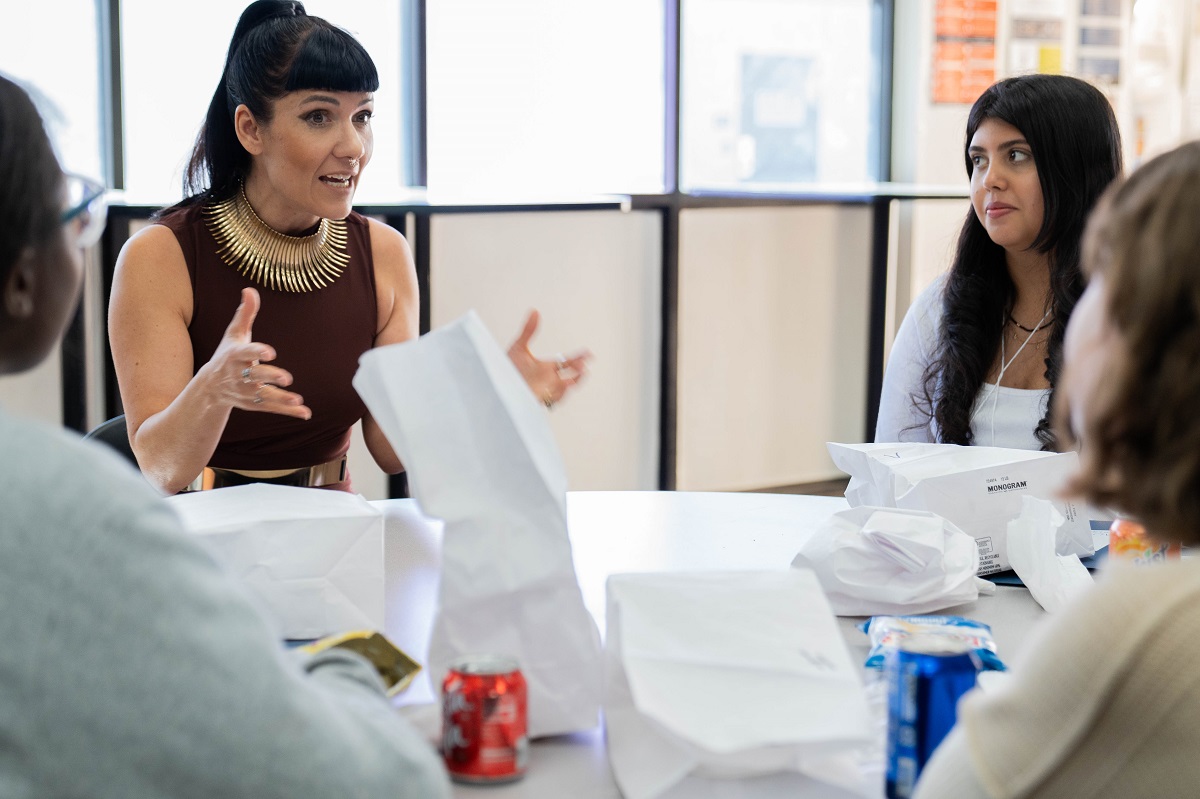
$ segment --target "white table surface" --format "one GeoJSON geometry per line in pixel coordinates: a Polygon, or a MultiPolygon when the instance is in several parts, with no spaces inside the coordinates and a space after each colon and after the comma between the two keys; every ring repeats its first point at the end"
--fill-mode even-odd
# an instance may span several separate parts
{"type": "MultiPolygon", "coordinates": [[[[754,493],[646,492],[569,492],[568,497],[569,530],[577,575],[585,604],[604,632],[605,582],[609,575],[624,572],[787,569],[804,539],[831,514],[848,506],[844,498],[754,493]]],[[[385,513],[386,618],[385,633],[408,653],[424,664],[435,609],[440,566],[441,523],[423,516],[412,499],[373,502],[385,513]]],[[[620,797],[609,768],[601,729],[534,741],[527,773],[522,781],[500,786],[455,785],[455,796],[532,797],[584,799],[620,797]]],[[[1024,588],[998,585],[996,594],[941,612],[975,618],[991,625],[1000,657],[1008,663],[1018,654],[1029,628],[1047,615],[1024,588]]],[[[441,718],[428,675],[423,673],[401,699],[402,711],[431,738],[436,737],[441,718]]],[[[868,651],[867,638],[855,627],[863,618],[838,619],[853,657],[864,662],[868,651]]]]}

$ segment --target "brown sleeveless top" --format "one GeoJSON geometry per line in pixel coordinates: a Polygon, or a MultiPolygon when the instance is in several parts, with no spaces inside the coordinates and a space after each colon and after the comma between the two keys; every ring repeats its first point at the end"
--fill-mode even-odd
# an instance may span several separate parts
{"type": "Polygon", "coordinates": [[[377,327],[376,291],[368,219],[354,212],[346,219],[350,260],[342,274],[331,284],[317,290],[297,293],[268,289],[249,280],[217,256],[217,246],[204,221],[199,204],[167,215],[158,222],[172,230],[181,246],[193,287],[193,313],[189,330],[193,351],[193,373],[211,359],[239,303],[242,288],[255,287],[261,296],[261,307],[252,329],[252,340],[271,345],[278,354],[273,364],[290,372],[295,379],[290,389],[300,394],[313,415],[306,421],[271,413],[233,409],[209,466],[226,468],[256,470],[297,468],[327,462],[347,453],[351,428],[367,411],[351,383],[361,354],[372,348],[377,327]]]}

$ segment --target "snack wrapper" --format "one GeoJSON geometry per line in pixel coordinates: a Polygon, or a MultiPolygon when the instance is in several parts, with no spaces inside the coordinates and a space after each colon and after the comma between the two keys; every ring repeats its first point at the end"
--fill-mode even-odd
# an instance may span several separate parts
{"type": "Polygon", "coordinates": [[[379,632],[371,630],[357,630],[322,638],[298,649],[307,654],[316,654],[332,648],[339,648],[354,652],[366,658],[374,667],[383,681],[386,693],[389,698],[395,697],[409,686],[422,667],[379,632]]]}
{"type": "Polygon", "coordinates": [[[908,616],[876,616],[859,625],[859,629],[869,636],[871,645],[865,667],[869,669],[882,669],[887,649],[895,647],[902,641],[915,635],[930,635],[965,641],[971,646],[985,670],[1005,671],[1006,667],[1002,660],[998,657],[990,626],[984,623],[958,616],[935,615],[931,616],[912,615],[908,616]]]}

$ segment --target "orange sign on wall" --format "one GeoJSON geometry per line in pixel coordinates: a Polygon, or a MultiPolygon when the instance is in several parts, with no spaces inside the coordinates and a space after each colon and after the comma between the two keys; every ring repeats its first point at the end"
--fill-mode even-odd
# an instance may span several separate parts
{"type": "Polygon", "coordinates": [[[997,0],[939,0],[937,5],[936,32],[937,37],[978,38],[994,38],[996,34],[997,0]]]}
{"type": "Polygon", "coordinates": [[[997,11],[997,0],[937,0],[936,13],[936,41],[933,54],[933,103],[973,103],[995,79],[995,46],[997,11]]]}

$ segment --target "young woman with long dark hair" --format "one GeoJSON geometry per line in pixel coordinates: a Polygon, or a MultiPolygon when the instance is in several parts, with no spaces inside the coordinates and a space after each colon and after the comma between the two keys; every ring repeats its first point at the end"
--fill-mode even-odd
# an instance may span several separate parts
{"type": "Polygon", "coordinates": [[[913,302],[895,339],[884,380],[875,441],[919,441],[1053,450],[1059,448],[1047,416],[1060,369],[1063,333],[1083,287],[1080,265],[1080,242],[1087,216],[1104,190],[1122,171],[1121,139],[1110,103],[1098,89],[1079,79],[1054,75],[1026,75],[1003,80],[990,87],[972,106],[966,128],[964,159],[970,181],[972,206],[962,227],[952,267],[913,302]]]}

